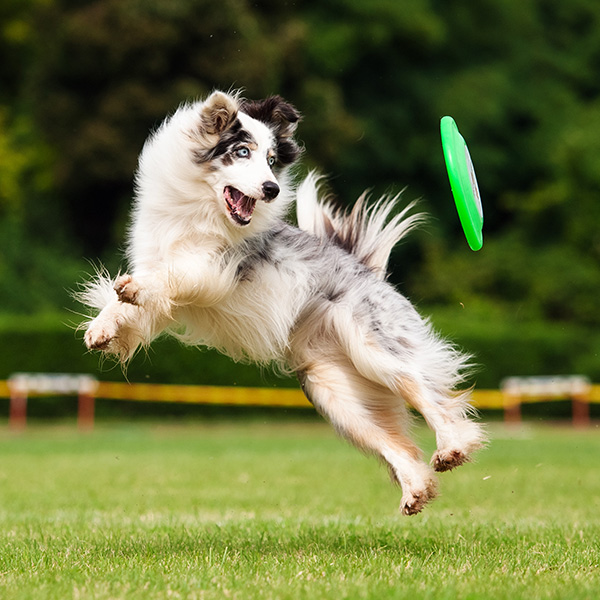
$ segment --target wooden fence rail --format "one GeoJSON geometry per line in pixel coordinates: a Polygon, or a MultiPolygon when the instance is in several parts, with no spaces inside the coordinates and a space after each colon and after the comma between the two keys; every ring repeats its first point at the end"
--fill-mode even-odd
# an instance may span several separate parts
{"type": "MultiPolygon", "coordinates": [[[[26,424],[27,403],[29,398],[44,396],[78,396],[78,422],[81,429],[92,429],[94,420],[95,399],[152,402],[202,404],[232,406],[257,406],[310,408],[311,404],[299,389],[277,388],[254,388],[230,386],[204,386],[128,383],[98,381],[86,375],[35,374],[17,374],[6,381],[0,381],[0,398],[9,398],[9,424],[12,429],[23,429],[26,424]]],[[[571,399],[573,408],[573,423],[577,426],[587,426],[590,419],[589,403],[600,403],[600,385],[589,384],[579,387],[568,388],[563,378],[512,378],[503,382],[503,388],[498,390],[475,389],[472,393],[472,405],[481,410],[503,410],[507,422],[518,422],[521,418],[520,405],[528,403],[571,399]]]]}

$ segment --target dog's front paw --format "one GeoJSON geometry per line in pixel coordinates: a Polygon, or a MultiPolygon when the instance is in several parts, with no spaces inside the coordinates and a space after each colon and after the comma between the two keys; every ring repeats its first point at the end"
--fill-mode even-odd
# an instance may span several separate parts
{"type": "Polygon", "coordinates": [[[106,350],[111,342],[116,336],[118,327],[118,323],[114,322],[103,322],[96,319],[96,320],[91,323],[84,336],[84,342],[89,350],[106,350]]]}
{"type": "Polygon", "coordinates": [[[134,305],[138,304],[140,289],[138,285],[132,277],[131,275],[125,274],[116,279],[114,289],[116,291],[119,301],[125,303],[134,305]]]}

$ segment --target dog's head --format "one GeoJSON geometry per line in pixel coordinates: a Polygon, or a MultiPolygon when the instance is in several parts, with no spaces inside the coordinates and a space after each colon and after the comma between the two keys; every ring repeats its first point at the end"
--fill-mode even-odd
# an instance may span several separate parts
{"type": "Polygon", "coordinates": [[[300,149],[293,137],[300,115],[294,107],[278,96],[255,102],[240,101],[234,96],[216,91],[204,102],[196,106],[198,111],[197,127],[190,135],[193,144],[192,159],[197,168],[201,170],[205,179],[211,183],[222,213],[230,224],[236,228],[261,229],[267,226],[272,216],[281,214],[281,210],[288,201],[286,188],[285,170],[299,157],[300,149]]]}
{"type": "Polygon", "coordinates": [[[277,96],[256,102],[241,101],[237,95],[215,92],[204,101],[183,105],[147,140],[140,158],[136,181],[138,214],[143,211],[142,206],[152,208],[151,213],[168,223],[184,222],[197,231],[211,232],[235,240],[269,229],[277,219],[283,216],[293,198],[288,184],[287,169],[299,156],[300,149],[293,137],[300,115],[293,106],[277,96]]]}

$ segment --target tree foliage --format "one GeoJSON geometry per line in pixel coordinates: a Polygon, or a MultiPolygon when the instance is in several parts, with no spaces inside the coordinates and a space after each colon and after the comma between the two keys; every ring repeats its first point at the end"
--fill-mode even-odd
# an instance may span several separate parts
{"type": "MultiPolygon", "coordinates": [[[[203,96],[214,88],[242,88],[251,99],[278,92],[293,101],[306,116],[298,131],[306,148],[305,163],[330,175],[332,190],[348,205],[367,187],[382,192],[408,187],[407,198],[424,197],[423,205],[434,217],[428,232],[398,258],[393,275],[419,303],[487,307],[488,314],[593,325],[600,323],[594,302],[600,283],[600,239],[596,231],[600,216],[600,16],[596,0],[484,0],[474,3],[468,0],[306,0],[300,3],[236,0],[5,0],[0,9],[0,227],[7,232],[0,242],[0,300],[13,311],[19,305],[5,290],[21,275],[14,261],[14,244],[55,254],[63,266],[86,256],[104,255],[122,241],[137,155],[148,132],[183,100],[203,96]],[[479,179],[485,206],[485,246],[477,256],[467,251],[452,204],[439,141],[438,122],[445,113],[453,115],[469,144],[479,179]]],[[[37,300],[20,307],[34,310],[37,300]]]]}

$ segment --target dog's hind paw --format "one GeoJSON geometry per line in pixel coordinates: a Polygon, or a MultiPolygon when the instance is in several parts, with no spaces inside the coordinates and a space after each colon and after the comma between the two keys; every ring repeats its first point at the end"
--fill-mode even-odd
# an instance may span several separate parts
{"type": "Polygon", "coordinates": [[[133,279],[131,275],[125,274],[117,278],[114,285],[114,290],[116,291],[119,301],[125,303],[134,305],[138,304],[138,298],[140,289],[136,282],[133,279]]]}
{"type": "Polygon", "coordinates": [[[407,497],[402,499],[400,506],[400,509],[403,515],[411,516],[417,514],[421,512],[428,500],[428,498],[423,498],[421,494],[412,494],[407,497]]]}
{"type": "Polygon", "coordinates": [[[433,467],[436,472],[443,472],[451,470],[462,465],[470,460],[468,456],[464,452],[454,449],[456,450],[439,450],[434,453],[431,462],[433,467]]]}
{"type": "Polygon", "coordinates": [[[400,505],[400,510],[402,514],[409,516],[415,515],[421,512],[427,503],[437,496],[437,492],[435,480],[432,480],[424,489],[416,491],[417,490],[411,490],[403,494],[400,505]]]}

